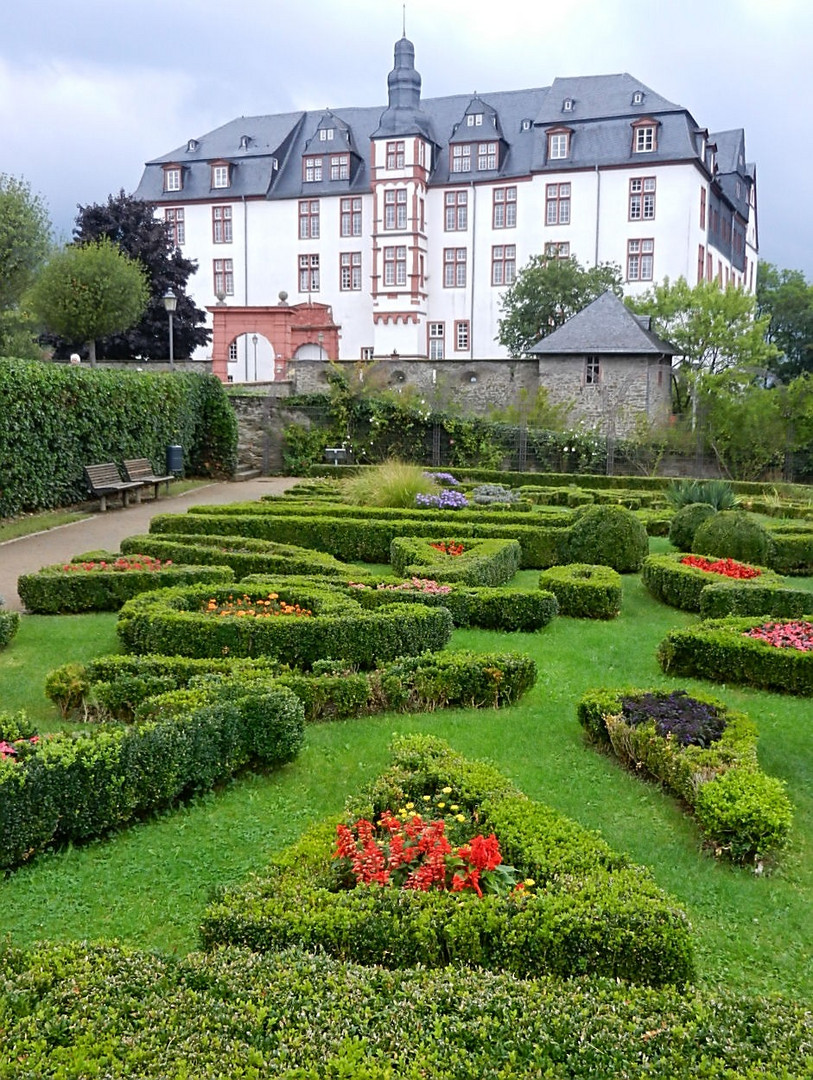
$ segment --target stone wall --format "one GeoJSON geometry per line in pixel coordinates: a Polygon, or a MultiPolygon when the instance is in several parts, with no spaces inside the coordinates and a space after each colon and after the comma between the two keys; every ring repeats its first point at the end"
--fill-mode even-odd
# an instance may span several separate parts
{"type": "Polygon", "coordinates": [[[524,389],[533,397],[538,389],[538,359],[502,360],[449,361],[407,360],[396,356],[367,363],[344,361],[328,365],[322,362],[297,360],[293,364],[296,393],[319,393],[325,391],[331,371],[340,370],[351,383],[379,390],[412,390],[433,407],[440,409],[452,407],[461,412],[485,415],[492,409],[518,403],[520,390],[524,389]]]}

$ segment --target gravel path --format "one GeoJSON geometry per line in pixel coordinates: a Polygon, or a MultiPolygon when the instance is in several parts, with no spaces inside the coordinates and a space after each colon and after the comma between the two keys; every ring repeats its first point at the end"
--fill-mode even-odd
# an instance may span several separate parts
{"type": "Polygon", "coordinates": [[[151,497],[127,508],[114,507],[104,513],[94,512],[92,517],[40,533],[0,543],[0,597],[4,597],[6,609],[24,611],[16,589],[17,579],[21,574],[35,572],[44,566],[64,562],[80,552],[101,549],[117,552],[120,543],[125,537],[148,532],[151,518],[158,513],[180,513],[194,505],[208,505],[255,500],[266,494],[280,494],[297,482],[294,478],[268,477],[239,482],[219,482],[176,496],[162,495],[157,504],[151,497]]]}

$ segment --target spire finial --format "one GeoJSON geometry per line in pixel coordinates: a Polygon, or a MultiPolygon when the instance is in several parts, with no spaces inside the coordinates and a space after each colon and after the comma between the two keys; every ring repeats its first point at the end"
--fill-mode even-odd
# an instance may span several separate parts
{"type": "Polygon", "coordinates": [[[402,3],[402,35],[405,39],[406,35],[405,25],[406,17],[406,3],[402,3]]]}

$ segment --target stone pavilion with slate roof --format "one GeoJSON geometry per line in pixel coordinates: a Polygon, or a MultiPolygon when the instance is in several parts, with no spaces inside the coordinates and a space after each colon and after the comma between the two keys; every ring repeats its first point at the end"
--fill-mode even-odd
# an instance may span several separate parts
{"type": "Polygon", "coordinates": [[[547,390],[551,403],[570,405],[569,423],[578,423],[606,435],[623,437],[631,433],[638,417],[644,417],[651,423],[662,422],[671,413],[671,364],[677,350],[650,330],[650,316],[633,314],[612,291],[607,291],[530,349],[539,359],[539,386],[547,390]]]}
{"type": "Polygon", "coordinates": [[[687,109],[666,99],[628,74],[558,78],[540,88],[424,98],[413,46],[405,37],[396,42],[386,104],[237,118],[148,162],[136,194],[152,203],[183,252],[200,266],[189,287],[196,303],[209,309],[214,339],[197,359],[211,358],[216,375],[237,382],[287,377],[292,360],[396,358],[434,364],[509,359],[496,341],[502,293],[531,255],[574,256],[585,266],[609,261],[621,266],[627,293],[641,292],[663,278],[712,279],[753,291],[757,259],[756,172],[746,158],[743,130],[710,134],[687,109]]]}

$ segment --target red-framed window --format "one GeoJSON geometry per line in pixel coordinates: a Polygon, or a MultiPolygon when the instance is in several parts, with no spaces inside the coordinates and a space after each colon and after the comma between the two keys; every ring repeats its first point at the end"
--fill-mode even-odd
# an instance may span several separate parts
{"type": "Polygon", "coordinates": [[[392,141],[386,143],[386,166],[387,170],[403,169],[405,164],[405,145],[404,141],[392,141]]]}
{"type": "Polygon", "coordinates": [[[627,281],[652,281],[654,274],[654,239],[650,238],[643,239],[629,239],[627,246],[627,281]]]}
{"type": "Polygon", "coordinates": [[[468,215],[468,191],[446,191],[444,198],[444,231],[466,231],[468,215]]]}
{"type": "Polygon", "coordinates": [[[706,203],[707,195],[705,187],[700,188],[700,228],[705,230],[706,226],[706,203]]]}
{"type": "Polygon", "coordinates": [[[699,244],[698,249],[697,276],[698,283],[703,281],[705,272],[705,248],[703,244],[699,244]]]}
{"type": "Polygon", "coordinates": [[[656,177],[636,177],[629,180],[628,219],[631,221],[654,220],[655,216],[656,182],[656,177]]]}
{"type": "Polygon", "coordinates": [[[298,274],[299,292],[303,293],[320,292],[320,258],[318,254],[299,254],[298,261],[299,276],[298,274]]]}
{"type": "Polygon", "coordinates": [[[299,239],[318,239],[320,235],[320,200],[300,200],[298,205],[299,217],[299,239]]]}
{"type": "Polygon", "coordinates": [[[344,154],[330,156],[330,180],[333,181],[345,180],[349,179],[349,155],[344,154]]]}
{"type": "Polygon", "coordinates": [[[459,320],[454,322],[454,347],[455,351],[468,351],[470,348],[470,324],[469,320],[459,320]]]}
{"type": "Polygon", "coordinates": [[[233,259],[214,259],[213,266],[214,292],[216,296],[221,295],[234,295],[233,259]]]}
{"type": "Polygon", "coordinates": [[[183,208],[167,208],[165,211],[165,223],[169,240],[173,246],[182,246],[185,241],[185,213],[183,208]]]}
{"type": "Polygon", "coordinates": [[[444,288],[462,288],[466,286],[467,276],[467,248],[445,248],[444,253],[444,288]]]}
{"type": "Polygon", "coordinates": [[[398,188],[385,190],[384,223],[384,229],[404,231],[407,226],[407,188],[398,188]]]}
{"type": "Polygon", "coordinates": [[[385,287],[396,287],[406,285],[406,271],[407,247],[400,246],[388,246],[383,248],[384,258],[383,266],[385,287]]]}
{"type": "Polygon", "coordinates": [[[323,175],[323,160],[322,156],[307,155],[303,157],[303,182],[321,182],[323,175]]]}
{"type": "Polygon", "coordinates": [[[496,286],[509,285],[516,279],[516,245],[497,245],[492,247],[491,278],[491,283],[496,286]]]}
{"type": "Polygon", "coordinates": [[[546,185],[546,225],[563,225],[570,224],[571,218],[571,183],[555,183],[546,185]]]}
{"type": "Polygon", "coordinates": [[[213,243],[231,243],[233,239],[232,220],[232,206],[214,206],[212,209],[212,233],[213,243]]]}
{"type": "Polygon", "coordinates": [[[493,170],[498,167],[498,145],[496,141],[491,142],[479,143],[477,149],[477,167],[478,171],[484,171],[493,170]]]}
{"type": "Polygon", "coordinates": [[[440,360],[444,359],[445,349],[445,324],[442,322],[428,322],[428,351],[430,360],[440,360]]]}
{"type": "Polygon", "coordinates": [[[509,187],[498,187],[493,189],[493,199],[492,224],[494,229],[512,228],[516,227],[517,214],[516,209],[517,189],[514,185],[509,187]]]}
{"type": "Polygon", "coordinates": [[[340,253],[340,291],[361,291],[362,275],[362,259],[361,252],[340,253]]]}
{"type": "Polygon", "coordinates": [[[570,257],[570,242],[555,241],[553,242],[546,242],[544,246],[544,254],[546,258],[551,258],[566,259],[570,257]]]}
{"type": "Polygon", "coordinates": [[[471,171],[471,165],[472,149],[471,144],[458,144],[451,147],[451,173],[467,173],[471,171]]]}
{"type": "Polygon", "coordinates": [[[356,236],[362,236],[362,201],[360,197],[349,197],[340,199],[340,233],[341,237],[356,236]]]}

